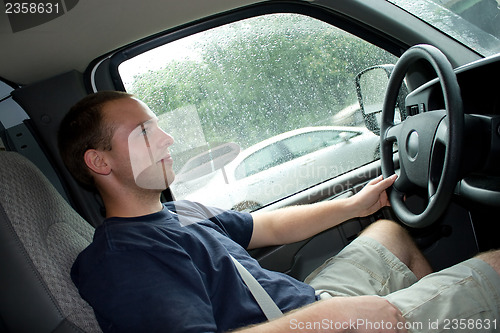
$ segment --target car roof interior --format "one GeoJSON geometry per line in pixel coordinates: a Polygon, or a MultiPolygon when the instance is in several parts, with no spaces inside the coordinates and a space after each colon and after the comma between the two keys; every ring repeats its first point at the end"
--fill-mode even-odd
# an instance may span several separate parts
{"type": "MultiPolygon", "coordinates": [[[[190,1],[191,6],[186,6],[180,2],[170,1],[147,0],[139,2],[131,0],[109,1],[87,0],[78,2],[62,16],[49,22],[13,34],[5,11],[0,12],[0,31],[2,43],[1,50],[0,77],[19,84],[30,84],[52,76],[56,73],[61,73],[72,70],[84,71],[91,60],[118,48],[151,35],[185,23],[255,2],[251,0],[237,0],[229,2],[221,0],[207,2],[200,0],[190,1]]],[[[66,6],[72,1],[65,0],[66,6]]]]}
{"type": "MultiPolygon", "coordinates": [[[[138,5],[137,1],[130,0],[110,1],[103,2],[97,0],[75,1],[66,0],[66,14],[44,24],[13,33],[7,15],[0,11],[0,33],[2,37],[0,72],[0,77],[20,85],[27,85],[72,70],[84,72],[90,61],[124,46],[142,39],[197,20],[228,11],[261,2],[253,0],[237,0],[233,1],[217,0],[212,1],[194,0],[187,6],[174,1],[144,0],[138,5]]],[[[415,42],[425,42],[429,35],[439,36],[432,28],[423,26],[424,32],[410,29],[396,20],[392,22],[378,19],[381,11],[390,9],[383,1],[373,1],[368,4],[340,1],[321,0],[308,2],[320,8],[324,2],[347,17],[356,17],[368,25],[377,27],[380,31],[390,30],[394,31],[394,25],[399,25],[398,30],[405,40],[404,44],[415,42]]],[[[478,59],[474,54],[461,54],[450,57],[458,65],[478,59]]],[[[273,1],[283,7],[287,4],[304,3],[301,1],[273,1]]],[[[443,39],[440,46],[445,53],[450,40],[443,39]]]]}

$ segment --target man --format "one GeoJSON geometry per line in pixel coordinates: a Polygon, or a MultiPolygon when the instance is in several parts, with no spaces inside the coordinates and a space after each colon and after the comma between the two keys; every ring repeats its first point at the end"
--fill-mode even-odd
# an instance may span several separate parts
{"type": "Polygon", "coordinates": [[[102,196],[106,209],[106,221],[96,230],[93,243],[79,255],[72,269],[72,277],[82,296],[91,304],[104,331],[117,332],[207,332],[224,331],[240,328],[246,332],[328,331],[335,332],[406,332],[409,327],[412,332],[428,332],[446,328],[447,321],[461,317],[472,320],[491,330],[499,317],[500,284],[498,252],[488,253],[438,274],[431,274],[431,268],[403,228],[391,221],[380,221],[373,224],[339,254],[310,275],[304,283],[283,274],[262,269],[247,253],[246,249],[289,243],[305,239],[355,216],[368,216],[389,203],[385,191],[394,181],[396,177],[374,179],[361,191],[350,198],[251,214],[220,210],[185,201],[162,204],[159,195],[174,179],[173,162],[168,150],[174,139],[158,127],[156,117],[144,103],[128,94],[117,92],[101,92],[85,98],[72,108],[62,123],[59,135],[60,152],[69,170],[82,184],[95,187],[102,196]],[[255,326],[267,320],[233,265],[231,257],[236,258],[260,283],[286,316],[255,326]]]}

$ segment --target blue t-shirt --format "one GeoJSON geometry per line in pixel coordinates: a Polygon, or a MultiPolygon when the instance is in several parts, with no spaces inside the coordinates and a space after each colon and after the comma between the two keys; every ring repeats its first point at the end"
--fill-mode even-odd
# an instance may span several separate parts
{"type": "Polygon", "coordinates": [[[265,321],[265,317],[231,261],[229,254],[236,258],[260,283],[284,312],[312,303],[316,300],[313,288],[284,274],[263,269],[245,250],[249,243],[254,228],[251,214],[220,210],[185,201],[166,203],[164,209],[158,213],[136,218],[110,218],[96,229],[93,242],[79,255],[72,268],[71,275],[83,298],[90,303],[104,332],[219,332],[265,321]]]}

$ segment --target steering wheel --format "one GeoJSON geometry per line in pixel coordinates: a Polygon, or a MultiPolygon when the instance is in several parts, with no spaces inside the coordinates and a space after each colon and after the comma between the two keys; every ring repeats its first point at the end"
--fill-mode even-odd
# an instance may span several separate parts
{"type": "Polygon", "coordinates": [[[464,119],[462,99],[456,76],[450,63],[444,54],[434,46],[426,45],[416,45],[407,50],[397,62],[390,77],[383,105],[381,120],[381,152],[382,172],[385,179],[395,173],[395,165],[393,159],[393,146],[396,141],[398,149],[400,173],[392,187],[388,192],[390,202],[395,213],[402,222],[408,226],[418,228],[429,226],[437,220],[447,207],[458,179],[461,155],[464,126],[464,119]],[[399,123],[394,123],[396,102],[401,85],[410,65],[419,60],[425,60],[431,64],[438,76],[444,99],[445,110],[426,110],[410,116],[399,123]],[[415,213],[409,210],[405,202],[406,195],[427,189],[427,204],[421,213],[415,213]]]}

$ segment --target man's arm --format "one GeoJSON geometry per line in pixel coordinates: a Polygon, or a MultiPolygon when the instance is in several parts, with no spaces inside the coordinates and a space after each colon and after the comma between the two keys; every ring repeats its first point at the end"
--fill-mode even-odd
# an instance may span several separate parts
{"type": "Polygon", "coordinates": [[[337,297],[323,301],[316,302],[303,308],[290,312],[283,317],[263,324],[245,328],[238,332],[244,333],[291,332],[295,331],[300,332],[330,332],[334,333],[347,332],[355,333],[376,332],[408,332],[405,328],[405,320],[400,311],[385,299],[377,296],[359,296],[357,297],[337,297]]]}
{"type": "Polygon", "coordinates": [[[274,211],[253,213],[254,225],[252,236],[249,244],[248,249],[274,245],[286,244],[306,239],[343,222],[354,217],[365,216],[372,214],[389,203],[385,190],[392,185],[396,178],[395,175],[386,179],[379,177],[371,181],[359,192],[351,198],[328,201],[307,205],[288,207],[274,211]]]}

